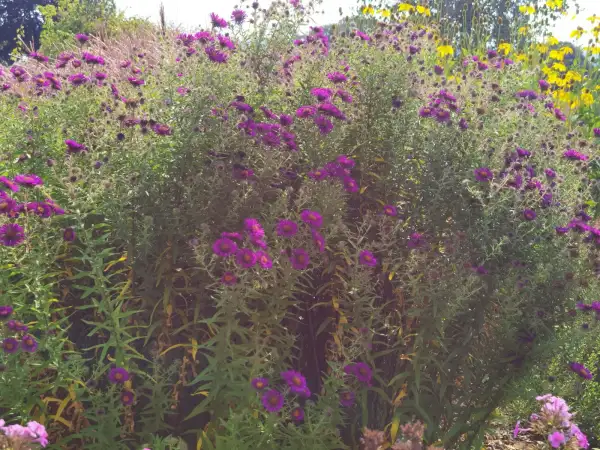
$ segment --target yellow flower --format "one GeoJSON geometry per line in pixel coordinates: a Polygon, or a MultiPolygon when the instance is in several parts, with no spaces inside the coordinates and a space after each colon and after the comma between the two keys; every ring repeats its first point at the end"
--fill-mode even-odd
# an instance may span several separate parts
{"type": "Polygon", "coordinates": [[[511,44],[509,43],[501,43],[500,45],[499,43],[498,50],[499,52],[503,52],[506,55],[508,55],[511,50],[511,44]]]}
{"type": "Polygon", "coordinates": [[[578,39],[585,33],[585,30],[583,28],[579,27],[577,29],[571,32],[570,37],[578,39]]]}
{"type": "Polygon", "coordinates": [[[563,0],[547,0],[545,5],[552,9],[557,9],[562,8],[563,4],[563,0]]]}
{"type": "Polygon", "coordinates": [[[522,62],[527,61],[528,57],[526,54],[519,53],[521,54],[516,54],[515,57],[516,61],[522,62]]]}
{"type": "Polygon", "coordinates": [[[567,69],[565,65],[561,63],[554,63],[552,67],[552,68],[561,72],[565,72],[567,69]]]}
{"type": "Polygon", "coordinates": [[[594,97],[592,93],[586,90],[584,90],[581,95],[581,100],[583,104],[587,106],[591,106],[594,102],[594,97]]]}
{"type": "Polygon", "coordinates": [[[595,90],[600,90],[600,85],[596,85],[595,88],[595,90]]]}
{"type": "Polygon", "coordinates": [[[524,5],[519,7],[519,11],[524,14],[530,15],[535,13],[535,7],[530,5],[524,5]]]}
{"type": "Polygon", "coordinates": [[[583,49],[589,52],[593,55],[597,55],[600,54],[600,47],[593,46],[587,47],[586,47],[583,49]]]}
{"type": "Polygon", "coordinates": [[[552,59],[559,61],[563,61],[564,59],[564,55],[561,51],[555,50],[553,50],[549,52],[549,58],[552,59]]]}
{"type": "Polygon", "coordinates": [[[542,72],[547,76],[553,75],[557,74],[550,68],[545,66],[542,68],[542,72]]]}
{"type": "Polygon", "coordinates": [[[415,7],[410,4],[405,3],[401,3],[398,7],[398,10],[402,12],[403,11],[414,11],[415,7]]]}
{"type": "Polygon", "coordinates": [[[527,35],[528,31],[529,31],[529,27],[527,26],[523,26],[518,29],[518,34],[521,35],[527,35]]]}
{"type": "Polygon", "coordinates": [[[579,107],[580,104],[578,100],[576,99],[570,104],[570,108],[573,109],[575,109],[579,107]]]}
{"type": "Polygon", "coordinates": [[[547,45],[552,46],[554,46],[559,44],[559,40],[553,36],[549,36],[546,41],[547,45]]]}
{"type": "Polygon", "coordinates": [[[444,46],[440,46],[436,49],[440,57],[443,58],[446,56],[450,56],[454,55],[454,51],[452,46],[448,45],[442,45],[444,46]]]}
{"type": "Polygon", "coordinates": [[[391,11],[387,9],[383,9],[383,10],[378,11],[382,16],[387,18],[391,17],[391,11]]]}
{"type": "Polygon", "coordinates": [[[370,5],[368,6],[363,6],[361,10],[362,14],[367,15],[374,15],[375,11],[373,7],[370,5]]]}
{"type": "Polygon", "coordinates": [[[564,55],[571,54],[573,54],[573,49],[571,47],[565,46],[566,47],[562,47],[560,50],[564,55]]]}
{"type": "Polygon", "coordinates": [[[582,75],[579,73],[575,71],[569,70],[565,75],[565,81],[569,83],[571,83],[577,81],[582,81],[582,75]]]}
{"type": "Polygon", "coordinates": [[[419,5],[416,8],[417,12],[420,14],[427,16],[431,16],[431,13],[429,8],[419,5]]]}
{"type": "Polygon", "coordinates": [[[591,22],[593,25],[596,21],[600,21],[600,17],[594,14],[594,15],[586,19],[587,20],[591,22]]]}
{"type": "Polygon", "coordinates": [[[537,44],[536,47],[537,51],[541,54],[544,54],[548,52],[549,48],[547,45],[541,44],[537,44]]]}

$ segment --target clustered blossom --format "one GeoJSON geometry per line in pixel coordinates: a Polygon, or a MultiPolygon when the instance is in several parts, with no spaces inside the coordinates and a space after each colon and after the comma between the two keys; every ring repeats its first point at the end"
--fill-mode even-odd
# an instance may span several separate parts
{"type": "Polygon", "coordinates": [[[48,438],[48,434],[44,426],[37,422],[33,421],[28,422],[26,426],[22,426],[17,424],[11,425],[6,425],[4,420],[0,419],[0,430],[6,437],[16,439],[31,443],[36,443],[45,448],[49,444],[48,438]]]}
{"type": "Polygon", "coordinates": [[[521,421],[518,421],[513,432],[513,436],[516,440],[520,434],[530,434],[544,438],[552,448],[559,448],[566,446],[569,448],[581,448],[585,449],[589,448],[589,443],[586,436],[581,431],[576,424],[572,422],[574,416],[569,410],[569,408],[564,399],[549,394],[537,397],[535,399],[541,403],[540,412],[537,414],[532,414],[528,423],[528,427],[521,427],[521,421]]]}
{"type": "Polygon", "coordinates": [[[346,155],[339,155],[336,160],[328,163],[322,168],[314,169],[308,173],[308,177],[316,181],[322,181],[327,179],[338,180],[340,181],[345,191],[351,193],[358,192],[359,188],[358,184],[354,178],[352,178],[352,169],[355,165],[355,161],[346,155]]]}
{"type": "MultiPolygon", "coordinates": [[[[419,109],[419,116],[423,118],[434,118],[438,123],[451,124],[452,114],[453,113],[459,114],[460,110],[457,104],[457,98],[447,90],[443,89],[434,95],[430,95],[430,100],[427,105],[419,109]]],[[[459,123],[460,129],[464,130],[468,129],[468,122],[463,117],[459,123]]]]}

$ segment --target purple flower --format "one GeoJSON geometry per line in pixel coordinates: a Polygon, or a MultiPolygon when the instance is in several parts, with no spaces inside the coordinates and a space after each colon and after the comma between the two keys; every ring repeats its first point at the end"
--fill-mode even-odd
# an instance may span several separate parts
{"type": "Polygon", "coordinates": [[[557,119],[561,121],[566,121],[566,117],[562,111],[558,108],[554,108],[554,114],[557,119]]]}
{"type": "Polygon", "coordinates": [[[323,222],[323,218],[318,212],[309,210],[303,210],[301,213],[301,217],[302,221],[309,225],[313,229],[321,227],[323,222]]]}
{"type": "Polygon", "coordinates": [[[89,79],[89,78],[82,73],[78,73],[72,75],[68,77],[68,81],[75,86],[78,86],[83,84],[90,80],[89,79]]]}
{"type": "Polygon", "coordinates": [[[209,46],[205,48],[205,53],[212,62],[219,63],[226,63],[228,59],[228,55],[218,50],[214,47],[213,46],[209,46]]]}
{"type": "Polygon", "coordinates": [[[547,177],[552,179],[556,177],[556,173],[553,169],[549,168],[546,168],[544,171],[547,177]]]}
{"type": "Polygon", "coordinates": [[[263,228],[257,219],[248,218],[244,220],[244,227],[247,232],[252,236],[259,238],[263,238],[265,234],[263,228]]]}
{"type": "Polygon", "coordinates": [[[291,412],[291,416],[294,421],[298,423],[303,421],[304,419],[305,414],[304,409],[300,407],[295,407],[291,412]]]}
{"type": "Polygon", "coordinates": [[[469,127],[467,120],[465,118],[461,118],[459,121],[459,128],[464,131],[465,129],[466,131],[469,127]]]}
{"type": "Polygon", "coordinates": [[[0,214],[10,215],[14,212],[17,207],[17,204],[15,200],[11,198],[2,191],[0,191],[0,214]]]}
{"type": "Polygon", "coordinates": [[[537,216],[536,212],[533,210],[529,209],[525,209],[524,211],[523,209],[523,217],[528,221],[534,221],[537,216]]]}
{"type": "Polygon", "coordinates": [[[134,77],[128,77],[128,81],[129,81],[131,85],[136,86],[141,86],[145,84],[145,80],[134,77]]]}
{"type": "Polygon", "coordinates": [[[226,272],[222,275],[221,279],[221,283],[228,286],[235,285],[237,282],[237,277],[231,272],[226,272]]]}
{"type": "Polygon", "coordinates": [[[158,135],[163,136],[171,135],[172,134],[172,130],[169,126],[165,124],[161,124],[157,123],[152,128],[154,132],[158,135]]]}
{"type": "Polygon", "coordinates": [[[83,52],[82,57],[82,58],[86,63],[91,64],[96,64],[103,65],[105,64],[105,60],[100,56],[98,56],[91,54],[87,52],[83,52]]]}
{"type": "Polygon", "coordinates": [[[293,249],[290,257],[290,261],[293,268],[297,270],[303,270],[307,268],[310,263],[310,259],[309,255],[305,250],[301,248],[296,248],[298,249],[293,249]]]}
{"type": "Polygon", "coordinates": [[[9,305],[5,306],[0,306],[0,319],[5,319],[10,316],[13,312],[13,307],[9,305]]]}
{"type": "Polygon", "coordinates": [[[277,226],[277,235],[284,237],[292,237],[297,234],[298,229],[298,225],[293,221],[284,219],[279,222],[277,226]]]}
{"type": "Polygon", "coordinates": [[[590,157],[573,149],[567,149],[563,154],[564,157],[568,159],[573,160],[587,161],[590,157]]]}
{"type": "Polygon", "coordinates": [[[134,401],[134,395],[131,391],[125,390],[121,393],[120,397],[122,404],[126,406],[132,405],[134,401]]]}
{"type": "Polygon", "coordinates": [[[18,350],[19,346],[19,342],[14,338],[7,338],[2,341],[2,347],[4,352],[10,354],[14,353],[18,350]]]}
{"type": "Polygon", "coordinates": [[[426,244],[425,243],[424,236],[420,233],[414,233],[410,234],[407,244],[408,248],[413,249],[415,249],[421,247],[426,244]]]}
{"type": "Polygon", "coordinates": [[[442,109],[436,109],[435,112],[435,119],[440,123],[444,123],[449,121],[450,119],[450,112],[446,110],[442,109]]]}
{"type": "Polygon", "coordinates": [[[553,448],[557,448],[562,447],[560,446],[566,442],[566,440],[565,435],[561,432],[557,431],[555,431],[548,436],[548,440],[550,444],[553,448]]]}
{"type": "Polygon", "coordinates": [[[40,186],[43,185],[42,179],[38,176],[34,174],[28,174],[24,175],[18,174],[20,175],[15,176],[14,181],[20,185],[28,187],[40,186]]]}
{"type": "Polygon", "coordinates": [[[347,176],[342,179],[345,191],[351,193],[358,192],[359,188],[358,183],[351,177],[347,176]]]}
{"type": "Polygon", "coordinates": [[[22,350],[26,352],[34,352],[38,349],[38,344],[35,338],[28,334],[22,337],[21,346],[22,350]]]}
{"type": "Polygon", "coordinates": [[[217,38],[221,47],[231,49],[229,50],[233,50],[235,49],[235,45],[232,40],[228,37],[224,35],[223,35],[218,34],[217,38]]]}
{"type": "Polygon", "coordinates": [[[229,238],[220,238],[215,241],[212,248],[214,253],[222,257],[228,257],[237,253],[237,244],[229,238]]]}
{"type": "Polygon", "coordinates": [[[215,28],[226,28],[228,25],[225,19],[224,19],[220,17],[216,14],[215,13],[211,13],[210,15],[211,21],[212,26],[215,28]]]}
{"type": "Polygon", "coordinates": [[[298,108],[296,112],[296,116],[299,118],[307,118],[315,115],[316,113],[316,108],[313,106],[309,105],[305,105],[298,108]]]}
{"type": "Polygon", "coordinates": [[[333,91],[331,89],[327,88],[314,88],[310,91],[311,95],[312,95],[316,97],[318,101],[322,102],[328,100],[333,95],[333,91]]]}
{"type": "Polygon", "coordinates": [[[257,255],[252,250],[248,249],[239,249],[236,255],[236,263],[244,268],[252,268],[257,262],[257,255]]]}
{"type": "Polygon", "coordinates": [[[40,62],[48,62],[49,58],[46,56],[38,52],[37,52],[33,51],[35,52],[30,52],[29,55],[32,58],[40,62]]]}
{"type": "Polygon", "coordinates": [[[238,24],[241,24],[245,21],[246,17],[246,12],[240,9],[237,9],[232,12],[231,17],[234,22],[238,24]]]}
{"type": "Polygon", "coordinates": [[[322,135],[326,135],[328,134],[333,130],[334,126],[332,122],[324,116],[320,115],[318,115],[313,119],[315,124],[316,124],[319,129],[319,131],[322,135]]]}
{"type": "Polygon", "coordinates": [[[547,81],[543,79],[540,79],[538,82],[539,87],[541,91],[547,91],[550,87],[550,83],[547,81]]]}
{"type": "Polygon", "coordinates": [[[25,205],[25,208],[29,211],[31,211],[38,216],[42,218],[47,218],[51,216],[53,212],[53,209],[47,203],[43,202],[30,202],[25,205]]]}
{"type": "Polygon", "coordinates": [[[583,364],[576,362],[570,362],[568,365],[571,370],[580,376],[580,377],[588,380],[593,379],[593,375],[590,370],[586,368],[583,364]]]}
{"type": "Polygon", "coordinates": [[[75,38],[78,42],[83,44],[89,40],[89,38],[86,34],[82,33],[79,33],[75,35],[75,38]]]}
{"type": "Polygon", "coordinates": [[[74,140],[68,139],[63,142],[66,144],[67,148],[67,153],[70,154],[74,154],[83,152],[87,150],[85,146],[84,145],[77,142],[74,140]]]}
{"type": "Polygon", "coordinates": [[[334,83],[341,83],[347,81],[348,77],[344,74],[336,71],[337,72],[332,72],[327,74],[327,78],[334,83]]]}
{"type": "Polygon", "coordinates": [[[488,69],[489,67],[486,63],[479,61],[477,63],[478,68],[480,71],[484,71],[488,69]]]}
{"type": "Polygon", "coordinates": [[[292,393],[299,394],[303,395],[307,389],[307,385],[305,377],[300,373],[296,371],[290,370],[289,371],[281,372],[280,375],[288,385],[292,393]]]}
{"type": "Polygon", "coordinates": [[[23,242],[25,238],[25,235],[22,227],[15,223],[7,223],[0,227],[0,244],[6,246],[12,247],[17,246],[23,242]]]}
{"type": "Polygon", "coordinates": [[[339,88],[336,92],[336,96],[340,97],[341,100],[345,103],[352,103],[353,101],[353,99],[352,95],[345,91],[340,89],[339,88]]]}
{"type": "Polygon", "coordinates": [[[25,332],[29,330],[28,326],[27,326],[21,322],[16,320],[9,320],[6,324],[6,325],[10,330],[18,332],[22,331],[25,332]]]}
{"type": "Polygon", "coordinates": [[[322,103],[317,106],[317,109],[323,114],[329,116],[334,117],[340,120],[345,120],[346,118],[343,112],[333,104],[331,103],[322,103]]]}
{"type": "Polygon", "coordinates": [[[362,362],[354,363],[344,366],[344,372],[348,374],[354,375],[358,380],[368,385],[372,384],[371,383],[372,375],[372,370],[367,364],[362,362]]]}
{"type": "Polygon", "coordinates": [[[419,116],[425,118],[431,117],[434,111],[429,107],[423,107],[419,109],[419,116]]]}
{"type": "Polygon", "coordinates": [[[439,65],[435,65],[434,68],[434,72],[438,75],[442,75],[444,73],[444,69],[440,66],[439,65]]]}
{"type": "Polygon", "coordinates": [[[350,407],[354,405],[355,400],[355,396],[354,392],[350,391],[346,391],[341,393],[340,392],[339,398],[340,396],[340,402],[341,406],[346,407],[350,407]]]}
{"type": "Polygon", "coordinates": [[[257,260],[260,266],[264,269],[270,269],[274,266],[272,260],[267,252],[263,251],[257,251],[256,254],[257,260]]]}
{"type": "Polygon", "coordinates": [[[600,128],[594,128],[593,131],[595,137],[599,137],[600,139],[600,128]]]}
{"type": "Polygon", "coordinates": [[[538,98],[538,95],[535,91],[531,90],[521,90],[516,93],[516,96],[520,98],[524,98],[530,100],[534,100],[538,98]]]}
{"type": "Polygon", "coordinates": [[[521,157],[530,157],[531,155],[531,154],[528,150],[518,147],[517,146],[516,151],[518,156],[521,157]]]}
{"type": "Polygon", "coordinates": [[[283,396],[276,390],[273,389],[266,391],[263,395],[261,399],[263,405],[266,410],[273,413],[278,412],[282,409],[284,400],[283,396]]]}
{"type": "Polygon", "coordinates": [[[312,235],[313,241],[317,247],[318,251],[321,253],[323,253],[325,249],[325,240],[323,236],[315,230],[312,230],[312,235]]]}
{"type": "Polygon", "coordinates": [[[373,254],[373,253],[367,250],[364,250],[360,252],[359,259],[359,264],[371,267],[375,267],[377,264],[377,260],[373,254]]]}
{"type": "Polygon", "coordinates": [[[4,176],[0,176],[0,185],[1,185],[14,192],[18,192],[19,190],[19,186],[8,178],[4,176]]]}
{"type": "Polygon", "coordinates": [[[513,438],[516,439],[521,430],[520,425],[520,421],[517,421],[514,428],[513,433],[513,438]]]}
{"type": "Polygon", "coordinates": [[[384,214],[388,216],[393,217],[397,216],[397,209],[395,206],[391,205],[384,205],[383,210],[384,210],[384,214]]]}
{"type": "Polygon", "coordinates": [[[498,52],[495,50],[491,49],[487,51],[488,58],[494,58],[498,56],[498,52]]]}
{"type": "Polygon", "coordinates": [[[347,169],[351,169],[355,166],[355,162],[353,159],[349,158],[345,155],[341,154],[343,155],[339,155],[336,159],[336,162],[342,167],[347,169]]]}
{"type": "Polygon", "coordinates": [[[279,118],[280,124],[284,126],[288,126],[292,124],[293,122],[293,117],[289,115],[285,114],[281,114],[279,118]]]}
{"type": "Polygon", "coordinates": [[[257,390],[261,390],[269,386],[269,380],[265,378],[259,377],[252,379],[251,384],[253,388],[257,390]]]}
{"type": "Polygon", "coordinates": [[[108,377],[110,382],[114,384],[122,384],[129,380],[130,376],[129,372],[125,369],[120,367],[115,367],[110,370],[108,377]]]}

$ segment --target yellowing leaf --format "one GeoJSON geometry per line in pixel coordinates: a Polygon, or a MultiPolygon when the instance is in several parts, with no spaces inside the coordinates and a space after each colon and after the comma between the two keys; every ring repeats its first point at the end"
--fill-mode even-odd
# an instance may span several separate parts
{"type": "Polygon", "coordinates": [[[391,442],[395,442],[396,441],[396,437],[398,433],[400,422],[399,418],[394,416],[391,426],[390,430],[390,434],[391,442]]]}
{"type": "Polygon", "coordinates": [[[407,383],[404,383],[401,389],[393,401],[393,405],[396,407],[400,406],[402,402],[403,398],[407,397],[407,383]]]}
{"type": "Polygon", "coordinates": [[[191,351],[193,360],[195,361],[198,348],[198,343],[196,339],[191,337],[192,349],[191,351]]]}
{"type": "Polygon", "coordinates": [[[391,272],[390,272],[388,276],[388,280],[390,281],[394,278],[395,272],[393,271],[391,272]]]}

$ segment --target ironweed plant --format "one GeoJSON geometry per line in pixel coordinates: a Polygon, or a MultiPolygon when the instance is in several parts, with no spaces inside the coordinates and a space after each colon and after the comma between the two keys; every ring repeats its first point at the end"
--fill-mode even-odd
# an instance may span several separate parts
{"type": "MultiPolygon", "coordinates": [[[[600,311],[590,300],[599,291],[594,265],[600,243],[593,199],[598,187],[591,175],[598,147],[586,124],[568,119],[543,72],[511,57],[507,46],[454,60],[426,6],[403,6],[358,29],[350,22],[328,34],[322,27],[305,27],[312,8],[294,0],[261,10],[254,4],[225,18],[212,14],[210,28],[191,34],[130,29],[114,41],[75,35],[72,52],[63,52],[52,62],[37,50],[25,62],[2,69],[0,193],[0,316],[3,320],[0,392],[1,416],[16,423],[33,419],[47,426],[51,448],[96,449],[160,448],[245,449],[321,449],[360,448],[370,433],[394,448],[479,448],[494,409],[510,395],[512,382],[532,369],[531,362],[558,327],[570,324],[572,308],[600,311]]],[[[575,361],[570,369],[586,380],[593,374],[575,361]]]]}

